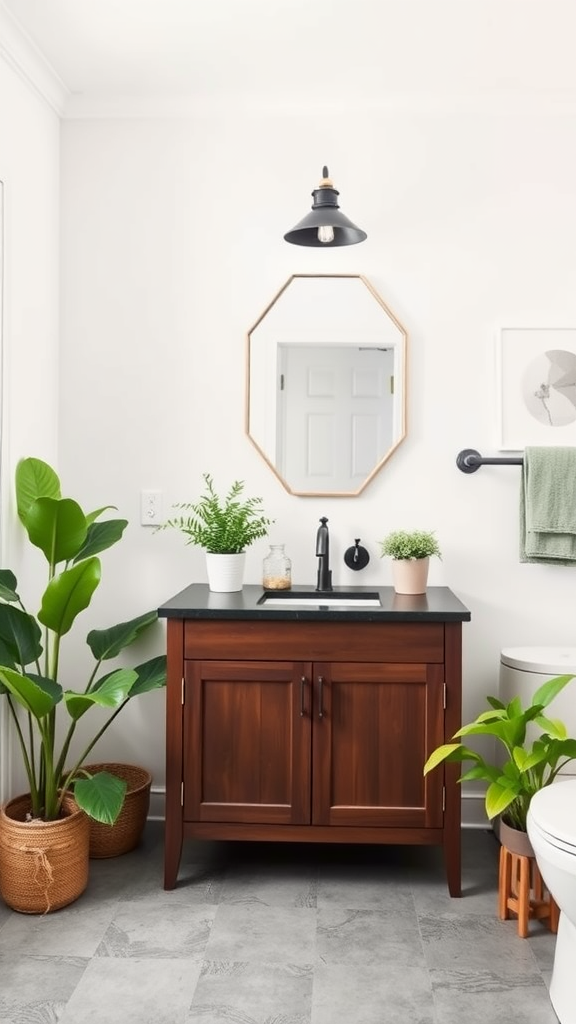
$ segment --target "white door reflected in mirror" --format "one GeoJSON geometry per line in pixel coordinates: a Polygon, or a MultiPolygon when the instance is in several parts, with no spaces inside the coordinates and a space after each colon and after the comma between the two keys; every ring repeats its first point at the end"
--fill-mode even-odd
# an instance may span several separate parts
{"type": "Polygon", "coordinates": [[[359,488],[378,462],[380,453],[392,448],[393,419],[394,350],[390,349],[342,345],[280,345],[278,349],[278,424],[275,468],[295,491],[353,491],[359,488]]]}

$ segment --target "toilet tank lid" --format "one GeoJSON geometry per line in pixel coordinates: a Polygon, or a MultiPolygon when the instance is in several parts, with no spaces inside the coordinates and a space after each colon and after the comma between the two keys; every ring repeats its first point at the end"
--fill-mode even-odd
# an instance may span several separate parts
{"type": "Polygon", "coordinates": [[[536,647],[505,647],[501,652],[501,664],[524,671],[539,673],[550,673],[555,675],[576,673],[576,647],[536,647]]]}

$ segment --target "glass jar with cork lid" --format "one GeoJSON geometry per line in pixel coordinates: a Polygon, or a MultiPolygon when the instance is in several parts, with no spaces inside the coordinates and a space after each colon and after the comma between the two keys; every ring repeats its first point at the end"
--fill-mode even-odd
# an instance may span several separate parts
{"type": "Polygon", "coordinates": [[[263,588],[269,590],[286,590],[291,588],[291,561],[285,553],[285,544],[271,544],[269,554],[263,559],[263,588]]]}

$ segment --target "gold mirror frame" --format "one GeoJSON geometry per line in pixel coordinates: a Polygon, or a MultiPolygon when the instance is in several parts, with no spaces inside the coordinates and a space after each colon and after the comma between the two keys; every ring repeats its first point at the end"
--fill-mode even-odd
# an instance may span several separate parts
{"type": "Polygon", "coordinates": [[[408,334],[370,282],[360,274],[294,274],[286,281],[247,333],[245,433],[287,491],[296,496],[352,497],[361,493],[386,463],[406,435],[406,371],[408,334]],[[299,439],[292,446],[297,461],[305,449],[310,463],[310,421],[316,424],[320,448],[323,440],[327,463],[334,465],[332,480],[344,479],[347,473],[336,466],[337,453],[346,449],[346,463],[360,468],[344,485],[308,486],[290,468],[290,439],[299,439]],[[286,367],[289,380],[302,379],[304,388],[292,399],[292,414],[285,411],[289,389],[284,387],[286,367]],[[307,415],[300,403],[309,401],[311,379],[315,380],[318,410],[332,408],[331,415],[317,411],[307,415]],[[336,391],[330,392],[334,378],[347,376],[345,401],[341,401],[336,391]],[[345,439],[344,447],[338,445],[333,426],[336,401],[344,424],[336,432],[345,439]],[[356,415],[347,400],[354,389],[354,401],[363,401],[366,415],[356,415]],[[320,360],[320,365],[311,365],[309,360],[320,360]],[[382,394],[389,377],[389,390],[382,394]]]}

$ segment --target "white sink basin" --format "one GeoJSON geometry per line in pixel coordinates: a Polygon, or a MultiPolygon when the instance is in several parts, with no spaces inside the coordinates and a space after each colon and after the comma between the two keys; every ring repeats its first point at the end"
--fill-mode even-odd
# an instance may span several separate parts
{"type": "Polygon", "coordinates": [[[332,608],[350,610],[360,608],[381,607],[381,603],[377,593],[364,595],[344,594],[325,594],[314,592],[309,593],[293,594],[289,597],[281,597],[265,594],[258,602],[261,606],[278,608],[285,607],[332,608]]]}

